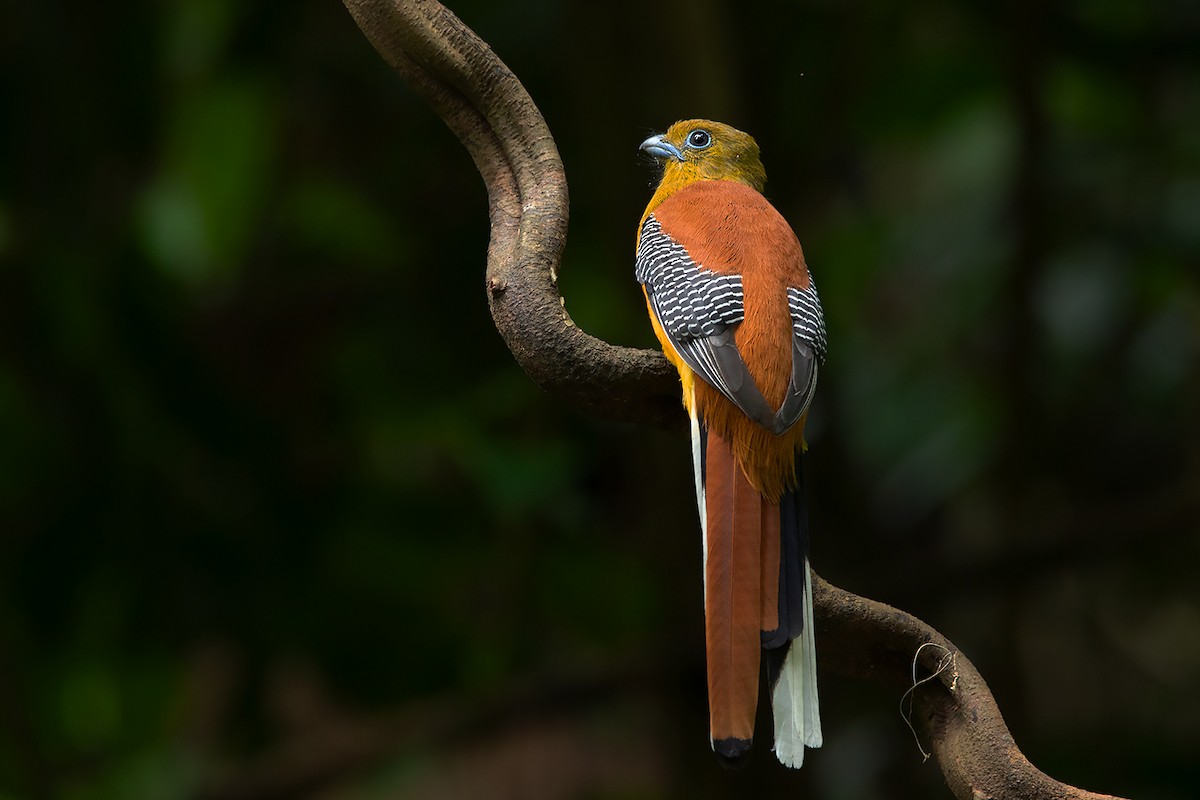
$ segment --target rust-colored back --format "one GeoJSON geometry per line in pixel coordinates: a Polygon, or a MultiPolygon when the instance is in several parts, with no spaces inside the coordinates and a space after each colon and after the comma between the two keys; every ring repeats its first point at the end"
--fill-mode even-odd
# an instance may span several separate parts
{"type": "MultiPolygon", "coordinates": [[[[800,245],[789,225],[760,193],[737,181],[696,181],[674,192],[653,211],[664,232],[685,247],[693,260],[704,269],[724,274],[741,274],[743,283],[745,320],[737,326],[734,337],[748,370],[767,402],[777,409],[783,402],[791,376],[793,327],[787,304],[787,287],[807,288],[808,275],[800,245]]],[[[752,484],[776,503],[784,491],[795,486],[795,452],[803,443],[803,419],[780,437],[751,422],[731,401],[703,381],[696,381],[697,412],[708,427],[730,443],[734,454],[752,484]]]]}

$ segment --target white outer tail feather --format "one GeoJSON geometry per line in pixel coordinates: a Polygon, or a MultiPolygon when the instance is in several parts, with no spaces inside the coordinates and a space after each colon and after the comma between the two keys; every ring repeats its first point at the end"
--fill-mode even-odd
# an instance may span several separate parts
{"type": "Polygon", "coordinates": [[[695,487],[698,511],[704,546],[705,559],[707,555],[707,519],[704,480],[702,472],[702,462],[701,449],[703,445],[701,441],[701,433],[698,419],[694,410],[690,414],[690,421],[695,487]]]}
{"type": "Polygon", "coordinates": [[[774,750],[778,759],[785,767],[798,768],[803,764],[805,748],[821,747],[822,739],[816,678],[815,638],[813,628],[812,591],[811,574],[806,557],[804,565],[805,585],[803,596],[804,610],[803,633],[791,642],[772,696],[775,736],[774,750]]]}
{"type": "Polygon", "coordinates": [[[704,591],[704,598],[707,603],[707,518],[705,490],[701,455],[703,444],[701,440],[701,432],[699,422],[694,409],[694,401],[690,401],[689,406],[692,410],[690,414],[690,420],[695,486],[699,518],[702,536],[702,548],[704,591]]]}

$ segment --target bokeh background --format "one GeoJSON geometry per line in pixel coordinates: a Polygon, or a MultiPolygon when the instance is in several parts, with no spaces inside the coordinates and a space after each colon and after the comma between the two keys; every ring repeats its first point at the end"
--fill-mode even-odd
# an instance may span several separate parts
{"type": "MultiPolygon", "coordinates": [[[[10,3],[0,14],[0,790],[2,800],[790,797],[949,798],[935,764],[924,762],[891,691],[822,674],[826,744],[798,774],[781,769],[763,744],[745,770],[724,773],[706,751],[699,545],[684,430],[659,432],[587,419],[540,392],[518,369],[490,324],[483,288],[486,194],[463,148],[376,54],[337,1],[73,3],[10,3]]],[[[809,426],[813,563],[834,583],[914,612],[957,642],[988,679],[1018,743],[1037,765],[1068,783],[1148,800],[1196,797],[1200,772],[1200,6],[1183,0],[1039,2],[803,2],[462,0],[451,4],[522,78],[557,136],[572,189],[572,221],[561,283],[573,319],[610,342],[653,344],[631,268],[634,229],[652,182],[636,144],[680,117],[713,116],[756,134],[769,172],[768,194],[798,231],[824,300],[832,350],[809,426]]]]}

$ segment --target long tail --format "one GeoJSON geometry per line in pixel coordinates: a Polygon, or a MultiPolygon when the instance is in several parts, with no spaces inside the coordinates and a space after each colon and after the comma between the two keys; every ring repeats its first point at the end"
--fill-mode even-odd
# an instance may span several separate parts
{"type": "Polygon", "coordinates": [[[775,751],[780,761],[791,768],[801,766],[804,748],[821,746],[812,627],[812,598],[807,559],[807,531],[802,486],[784,496],[778,504],[769,502],[749,483],[724,440],[708,432],[693,416],[692,431],[697,497],[704,540],[706,640],[711,738],[714,751],[729,766],[740,762],[751,747],[757,703],[760,657],[765,649],[775,722],[775,751]]]}

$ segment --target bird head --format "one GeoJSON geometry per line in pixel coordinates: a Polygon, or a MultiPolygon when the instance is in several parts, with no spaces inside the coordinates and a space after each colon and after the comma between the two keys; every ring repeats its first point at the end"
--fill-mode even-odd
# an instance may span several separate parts
{"type": "Polygon", "coordinates": [[[655,158],[663,168],[662,186],[672,186],[676,188],[696,180],[734,180],[748,185],[761,192],[767,178],[760,159],[758,145],[751,136],[730,126],[713,121],[692,119],[676,122],[665,133],[647,138],[640,146],[640,150],[655,158]]]}

